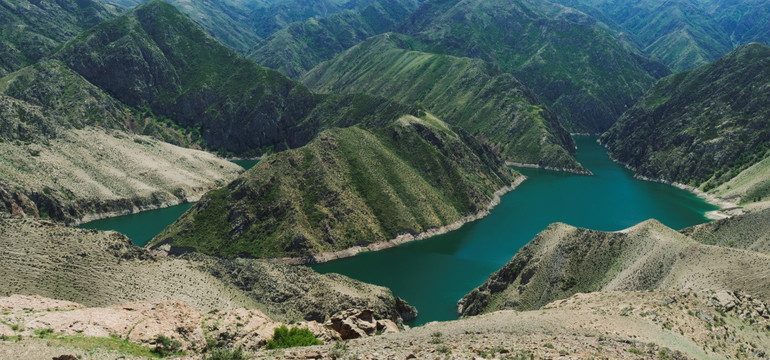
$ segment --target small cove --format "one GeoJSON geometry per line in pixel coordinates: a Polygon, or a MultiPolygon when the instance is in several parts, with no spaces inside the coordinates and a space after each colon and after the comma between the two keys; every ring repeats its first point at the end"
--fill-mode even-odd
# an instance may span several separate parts
{"type": "MultiPolygon", "coordinates": [[[[563,222],[576,226],[607,231],[620,230],[650,218],[654,218],[673,228],[678,229],[708,221],[703,214],[716,208],[691,193],[667,185],[634,179],[632,172],[610,160],[604,148],[597,144],[595,136],[575,136],[579,148],[577,159],[596,176],[584,176],[547,170],[522,168],[518,170],[529,178],[514,191],[504,196],[501,203],[486,218],[468,224],[453,232],[378,252],[364,253],[354,257],[312,266],[320,273],[336,272],[367,282],[388,287],[396,294],[418,308],[420,315],[412,326],[430,322],[456,319],[455,303],[466,293],[482,283],[540,231],[553,222],[563,222]]],[[[129,236],[136,245],[142,246],[193,205],[183,204],[167,208],[86,223],[79,227],[104,230],[116,230],[129,236]]],[[[243,164],[233,161],[248,169],[258,161],[250,160],[243,164]]]]}

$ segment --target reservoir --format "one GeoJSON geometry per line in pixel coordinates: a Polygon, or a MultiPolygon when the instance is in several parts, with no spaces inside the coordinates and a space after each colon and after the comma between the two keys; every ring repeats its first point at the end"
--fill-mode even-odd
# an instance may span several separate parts
{"type": "Polygon", "coordinates": [[[606,231],[621,230],[653,217],[675,230],[708,221],[704,213],[717,209],[693,194],[668,185],[634,179],[632,172],[610,160],[604,148],[596,143],[597,136],[576,136],[575,140],[578,147],[577,160],[594,173],[594,177],[537,169],[516,169],[529,178],[516,189],[503,197],[502,201],[486,218],[465,225],[456,231],[382,251],[365,253],[349,258],[312,266],[317,271],[323,273],[336,272],[370,283],[385,286],[417,308],[420,313],[413,326],[427,322],[456,319],[456,302],[469,291],[483,283],[491,273],[500,268],[539,232],[554,222],[563,222],[571,225],[606,231]]]}
{"type": "MultiPolygon", "coordinates": [[[[501,203],[491,211],[490,215],[450,233],[377,252],[364,253],[354,257],[312,266],[320,273],[337,272],[359,280],[388,287],[397,295],[418,308],[419,316],[412,325],[419,325],[427,322],[456,319],[456,302],[465,294],[485,281],[491,273],[497,270],[538,233],[553,222],[562,222],[581,227],[607,231],[621,230],[652,217],[673,228],[678,229],[708,221],[703,214],[717,208],[690,193],[671,186],[634,179],[632,172],[610,160],[604,148],[596,143],[597,136],[575,136],[578,147],[577,159],[596,176],[587,176],[537,169],[517,169],[529,178],[516,189],[504,196],[501,203]]],[[[192,205],[185,204],[173,207],[88,223],[80,227],[104,230],[116,230],[129,236],[136,245],[142,246],[169,224],[175,220],[192,205]]],[[[252,166],[256,161],[241,166],[252,166]]]]}

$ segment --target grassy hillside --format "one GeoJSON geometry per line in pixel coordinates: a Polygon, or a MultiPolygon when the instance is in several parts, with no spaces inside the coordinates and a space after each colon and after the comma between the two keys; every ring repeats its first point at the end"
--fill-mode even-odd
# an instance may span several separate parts
{"type": "Polygon", "coordinates": [[[199,132],[209,148],[240,155],[260,155],[265,152],[303,145],[315,136],[321,128],[348,123],[391,121],[404,114],[413,113],[414,109],[382,99],[364,96],[322,96],[314,94],[305,87],[272,70],[260,67],[219,43],[198,25],[171,5],[154,0],[117,19],[105,22],[80,35],[56,54],[56,58],[61,60],[92,83],[106,90],[125,103],[170,118],[180,126],[192,128],[199,132]]]}
{"type": "Polygon", "coordinates": [[[490,150],[462,131],[455,133],[442,122],[426,114],[421,120],[407,115],[386,129],[368,131],[358,127],[328,130],[304,147],[279,153],[266,158],[226,187],[211,192],[149,244],[154,247],[170,244],[174,248],[191,248],[204,253],[224,256],[283,257],[305,257],[391,239],[403,234],[416,234],[452,223],[487,208],[496,191],[510,184],[516,176],[490,150]]]}
{"type": "Polygon", "coordinates": [[[766,254],[724,247],[704,245],[653,220],[649,220],[623,231],[612,233],[577,228],[564,224],[553,224],[539,234],[516,254],[511,261],[495,273],[483,284],[465,296],[458,304],[458,311],[462,316],[474,315],[504,309],[526,310],[539,308],[554,300],[565,298],[579,292],[662,289],[691,289],[697,292],[736,291],[746,292],[766,302],[770,297],[767,279],[770,274],[770,257],[766,254]]]}
{"type": "Polygon", "coordinates": [[[640,96],[653,85],[656,79],[669,73],[663,65],[645,58],[632,50],[606,30],[594,25],[584,16],[553,8],[548,2],[532,1],[485,0],[481,1],[459,0],[428,0],[396,30],[409,35],[423,42],[422,51],[478,58],[491,62],[512,73],[540,96],[549,107],[554,110],[570,131],[600,132],[605,130],[640,96]]]}
{"type": "Polygon", "coordinates": [[[0,77],[30,64],[51,53],[54,49],[84,30],[93,26],[100,22],[118,15],[116,7],[97,0],[57,0],[45,2],[20,0],[1,0],[0,5],[0,77]]]}
{"type": "Polygon", "coordinates": [[[275,69],[292,78],[297,78],[321,62],[329,59],[371,36],[391,30],[401,21],[418,7],[418,0],[378,0],[363,8],[355,10],[348,10],[320,19],[313,18],[305,21],[290,24],[272,35],[248,53],[248,57],[261,65],[275,69]]]}
{"type": "Polygon", "coordinates": [[[770,155],[770,116],[768,112],[770,100],[770,47],[754,43],[738,48],[715,63],[662,79],[600,139],[614,158],[631,166],[641,175],[684,183],[709,191],[736,198],[741,202],[755,202],[770,197],[770,190],[761,179],[766,177],[764,172],[751,169],[752,165],[759,164],[770,155]],[[732,192],[728,186],[745,190],[732,192]],[[731,181],[737,179],[733,183],[716,188],[731,181]],[[736,176],[746,171],[741,177],[736,176]]]}
{"type": "Polygon", "coordinates": [[[559,123],[554,114],[541,104],[536,95],[512,76],[480,60],[428,53],[412,50],[411,39],[402,35],[390,33],[369,39],[330,61],[323,63],[304,76],[302,81],[314,90],[333,93],[356,93],[361,92],[390,98],[405,103],[418,103],[447,122],[464,129],[473,135],[485,139],[505,160],[580,171],[585,169],[574,160],[575,145],[572,139],[559,123]]]}
{"type": "Polygon", "coordinates": [[[678,0],[672,1],[655,0],[642,2],[623,0],[557,0],[558,3],[576,8],[595,16],[612,28],[625,33],[645,52],[658,59],[676,72],[684,71],[713,62],[733,48],[733,40],[728,31],[722,27],[716,18],[717,14],[705,8],[701,1],[678,0]]]}

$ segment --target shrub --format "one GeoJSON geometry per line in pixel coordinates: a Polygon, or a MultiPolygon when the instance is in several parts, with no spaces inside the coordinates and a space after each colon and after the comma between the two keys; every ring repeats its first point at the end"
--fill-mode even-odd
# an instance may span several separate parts
{"type": "Polygon", "coordinates": [[[244,354],[240,348],[230,349],[219,348],[212,351],[204,357],[204,360],[248,360],[247,356],[244,354]]]}
{"type": "Polygon", "coordinates": [[[287,348],[301,346],[307,346],[323,344],[323,342],[317,339],[310,330],[294,327],[289,330],[286,326],[282,326],[275,329],[273,338],[266,344],[266,349],[274,349],[287,348]]]}
{"type": "Polygon", "coordinates": [[[163,335],[158,335],[156,339],[156,347],[151,351],[154,353],[162,357],[169,356],[180,352],[182,346],[180,342],[176,340],[171,339],[163,335]]]}

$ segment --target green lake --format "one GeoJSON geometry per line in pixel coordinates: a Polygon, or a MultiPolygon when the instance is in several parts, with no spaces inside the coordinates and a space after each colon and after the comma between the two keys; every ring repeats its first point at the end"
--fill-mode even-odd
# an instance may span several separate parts
{"type": "Polygon", "coordinates": [[[678,229],[708,221],[703,214],[717,208],[692,194],[672,186],[634,179],[632,172],[610,160],[604,148],[597,144],[595,136],[575,136],[579,150],[576,157],[582,164],[593,172],[595,176],[583,176],[538,169],[517,169],[529,178],[516,189],[504,196],[501,203],[485,218],[465,225],[457,231],[377,252],[364,253],[354,257],[312,266],[315,270],[322,273],[337,272],[362,281],[389,287],[396,296],[400,296],[418,309],[419,315],[413,325],[418,325],[426,322],[456,319],[456,302],[465,294],[485,281],[491,273],[497,270],[538,233],[553,222],[562,222],[577,226],[606,231],[620,230],[650,218],[654,218],[673,228],[678,229]]]}
{"type": "MultiPolygon", "coordinates": [[[[650,218],[654,218],[671,227],[678,229],[708,221],[703,214],[716,208],[690,193],[668,185],[633,179],[633,173],[609,159],[604,148],[597,144],[595,136],[575,136],[579,148],[577,159],[596,176],[584,176],[538,169],[517,169],[529,178],[514,191],[504,196],[502,202],[486,218],[468,224],[453,232],[383,251],[366,253],[350,258],[313,266],[315,270],[323,273],[336,272],[364,281],[388,287],[397,295],[418,308],[419,318],[411,325],[418,325],[426,322],[456,319],[456,302],[465,294],[486,280],[489,275],[507,262],[517,251],[550,223],[559,222],[598,230],[613,231],[623,229],[650,218]]],[[[173,207],[87,223],[80,227],[104,230],[116,230],[129,236],[135,244],[142,246],[189,208],[191,203],[173,207]]],[[[241,165],[247,168],[258,162],[251,160],[241,165]]]]}

